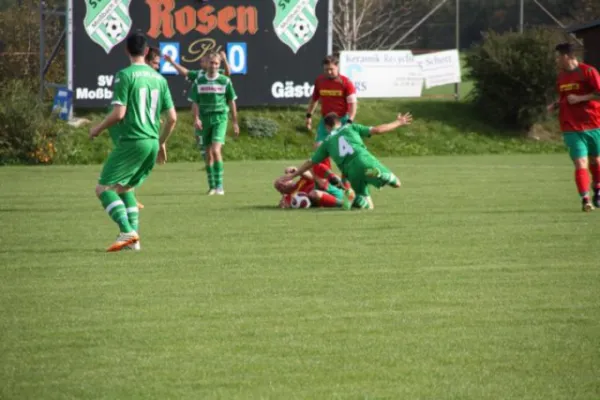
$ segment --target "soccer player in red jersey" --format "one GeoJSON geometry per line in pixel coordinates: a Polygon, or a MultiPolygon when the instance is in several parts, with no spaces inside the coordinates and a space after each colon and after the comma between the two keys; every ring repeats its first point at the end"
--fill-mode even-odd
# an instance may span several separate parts
{"type": "MultiPolygon", "coordinates": [[[[352,123],[355,117],[357,110],[357,99],[356,90],[351,80],[347,77],[339,73],[339,61],[337,57],[333,56],[328,56],[323,59],[322,64],[324,73],[315,79],[313,94],[309,103],[306,118],[306,126],[310,131],[312,128],[312,115],[318,103],[321,102],[321,118],[317,130],[314,149],[318,148],[323,141],[329,134],[324,123],[324,117],[328,114],[333,112],[340,117],[342,124],[352,123]]],[[[325,178],[335,185],[341,185],[341,179],[332,173],[325,178]]],[[[331,171],[331,160],[328,158],[322,162],[327,166],[329,171],[331,171]]]]}
{"type": "Polygon", "coordinates": [[[559,120],[565,144],[568,148],[575,167],[575,181],[582,200],[582,210],[586,212],[592,211],[596,207],[600,207],[600,75],[597,69],[589,65],[579,62],[574,54],[574,47],[567,42],[556,46],[556,60],[560,71],[557,82],[557,89],[560,97],[558,101],[548,106],[549,112],[559,107],[559,120]],[[590,199],[590,176],[587,169],[591,172],[592,180],[592,193],[594,199],[590,199]]]}
{"type": "Polygon", "coordinates": [[[295,182],[285,178],[296,171],[297,167],[289,167],[284,171],[285,175],[277,179],[274,183],[275,189],[283,195],[279,204],[279,208],[290,208],[293,196],[297,194],[302,193],[309,198],[313,207],[341,207],[343,200],[343,191],[337,187],[332,185],[325,177],[329,169],[325,164],[321,163],[314,166],[314,173],[308,172],[303,173],[299,180],[295,182]]]}
{"type": "Polygon", "coordinates": [[[306,118],[306,125],[309,130],[312,129],[312,115],[319,101],[321,104],[321,119],[317,130],[315,150],[327,136],[328,132],[324,123],[324,116],[330,113],[335,113],[341,119],[343,124],[352,123],[357,111],[357,99],[356,90],[352,82],[348,77],[344,76],[339,73],[339,60],[333,56],[327,56],[322,62],[324,73],[315,79],[313,94],[309,103],[306,118]]]}

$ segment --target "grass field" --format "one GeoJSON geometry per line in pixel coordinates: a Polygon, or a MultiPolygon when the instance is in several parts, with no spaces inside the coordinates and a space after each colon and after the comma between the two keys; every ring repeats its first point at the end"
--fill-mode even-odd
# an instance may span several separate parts
{"type": "Polygon", "coordinates": [[[567,155],[534,156],[425,157],[384,160],[402,177],[403,189],[374,192],[374,212],[308,210],[284,211],[273,208],[279,199],[270,184],[287,162],[226,163],[226,197],[205,197],[204,175],[198,164],[181,163],[159,167],[138,195],[146,206],[141,215],[142,253],[103,253],[117,232],[92,193],[100,167],[8,167],[0,169],[0,398],[7,399],[455,399],[600,399],[600,274],[597,236],[600,214],[581,214],[567,155]]]}

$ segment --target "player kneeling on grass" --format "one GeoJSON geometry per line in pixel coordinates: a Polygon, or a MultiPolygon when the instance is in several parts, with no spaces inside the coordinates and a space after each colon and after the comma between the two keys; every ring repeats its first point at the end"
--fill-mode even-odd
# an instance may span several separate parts
{"type": "Polygon", "coordinates": [[[109,155],[103,167],[96,189],[96,193],[103,207],[112,219],[119,227],[120,233],[116,240],[106,251],[113,252],[139,244],[138,226],[139,222],[139,214],[133,189],[140,185],[149,175],[157,160],[162,163],[166,161],[166,143],[176,123],[176,113],[166,79],[143,61],[148,51],[147,41],[143,35],[136,33],[129,36],[125,42],[131,65],[117,73],[112,104],[114,109],[100,124],[90,129],[90,139],[94,139],[104,130],[118,124],[118,143],[109,155]],[[164,125],[162,134],[159,139],[160,116],[163,111],[167,111],[167,119],[164,125]]]}
{"type": "Polygon", "coordinates": [[[378,134],[389,132],[412,122],[412,116],[408,114],[399,114],[394,122],[373,127],[369,127],[358,124],[351,124],[342,125],[340,117],[332,113],[325,116],[325,125],[330,134],[323,142],[313,155],[311,159],[304,163],[297,171],[285,177],[285,180],[291,180],[307,171],[314,165],[323,161],[328,157],[332,158],[344,176],[345,184],[343,207],[348,210],[353,206],[358,208],[373,209],[374,205],[370,197],[368,186],[371,185],[380,188],[386,185],[396,188],[400,187],[400,180],[373,156],[367,149],[362,139],[378,134]]]}
{"type": "Polygon", "coordinates": [[[294,199],[298,196],[304,196],[310,201],[309,206],[316,207],[342,207],[343,191],[331,183],[326,179],[328,168],[326,164],[321,163],[314,166],[313,171],[306,171],[301,175],[299,180],[295,181],[286,178],[297,171],[297,167],[290,167],[286,168],[284,176],[277,179],[274,183],[275,189],[281,193],[282,197],[279,204],[279,208],[306,208],[301,205],[294,207],[294,199]]]}

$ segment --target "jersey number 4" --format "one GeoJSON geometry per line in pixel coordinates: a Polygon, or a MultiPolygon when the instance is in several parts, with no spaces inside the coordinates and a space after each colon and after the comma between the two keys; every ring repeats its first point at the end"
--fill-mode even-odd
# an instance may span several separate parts
{"type": "Polygon", "coordinates": [[[156,111],[158,106],[159,94],[159,89],[154,89],[150,91],[150,103],[148,108],[148,88],[140,88],[139,91],[140,98],[139,107],[139,112],[142,124],[147,124],[147,114],[151,115],[150,116],[150,121],[153,125],[156,120],[156,111]]]}
{"type": "Polygon", "coordinates": [[[339,153],[340,157],[346,157],[344,156],[350,155],[354,153],[354,150],[351,145],[347,142],[343,136],[338,138],[338,143],[339,153]]]}

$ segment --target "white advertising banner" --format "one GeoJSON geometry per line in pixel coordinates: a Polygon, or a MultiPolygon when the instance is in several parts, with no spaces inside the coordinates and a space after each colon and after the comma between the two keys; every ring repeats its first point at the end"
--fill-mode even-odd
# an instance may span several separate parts
{"type": "Polygon", "coordinates": [[[426,88],[428,88],[461,82],[461,66],[459,52],[456,50],[445,51],[425,54],[415,56],[416,61],[420,66],[424,75],[426,88]]]}
{"type": "Polygon", "coordinates": [[[388,98],[411,97],[420,97],[422,92],[424,78],[423,73],[412,52],[408,51],[343,51],[340,55],[340,73],[348,77],[354,84],[357,90],[357,98],[388,98]]]}

